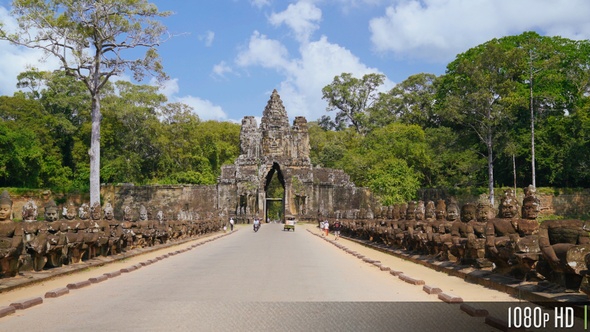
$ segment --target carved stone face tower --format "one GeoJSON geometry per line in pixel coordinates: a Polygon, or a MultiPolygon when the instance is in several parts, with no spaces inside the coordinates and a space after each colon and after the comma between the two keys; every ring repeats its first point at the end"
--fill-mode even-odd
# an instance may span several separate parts
{"type": "Polygon", "coordinates": [[[269,158],[283,159],[280,161],[284,162],[284,160],[289,154],[291,146],[289,141],[290,131],[287,114],[279,95],[276,90],[274,90],[263,113],[260,128],[262,135],[262,155],[269,158]]]}
{"type": "Polygon", "coordinates": [[[309,151],[309,138],[307,128],[307,120],[303,117],[297,117],[292,127],[289,126],[289,121],[287,113],[278,93],[274,90],[264,110],[260,125],[262,158],[267,162],[277,162],[283,166],[300,165],[310,166],[309,151]]]}

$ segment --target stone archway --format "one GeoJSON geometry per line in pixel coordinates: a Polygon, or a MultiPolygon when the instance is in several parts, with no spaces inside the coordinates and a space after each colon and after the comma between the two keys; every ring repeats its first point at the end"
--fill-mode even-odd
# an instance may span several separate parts
{"type": "Polygon", "coordinates": [[[276,220],[284,221],[285,213],[285,201],[286,195],[284,175],[281,170],[280,166],[277,162],[273,162],[273,165],[264,178],[264,195],[265,199],[264,210],[264,219],[266,222],[276,220]]]}
{"type": "Polygon", "coordinates": [[[268,218],[268,211],[277,203],[279,213],[271,217],[282,221],[286,215],[292,215],[300,221],[316,220],[318,214],[326,217],[360,210],[368,211],[373,200],[369,191],[356,187],[342,170],[312,166],[310,155],[310,145],[307,121],[303,116],[296,116],[291,125],[286,111],[278,92],[274,90],[264,110],[259,127],[254,116],[243,117],[240,135],[240,154],[233,165],[222,165],[221,175],[218,181],[216,203],[219,210],[228,212],[230,217],[247,222],[250,217],[268,218]],[[280,192],[280,196],[269,191],[273,187],[273,179],[279,183],[274,185],[280,192]],[[246,208],[255,206],[253,211],[246,208]],[[247,203],[247,198],[254,200],[247,203]],[[248,213],[243,213],[244,208],[248,213]]]}

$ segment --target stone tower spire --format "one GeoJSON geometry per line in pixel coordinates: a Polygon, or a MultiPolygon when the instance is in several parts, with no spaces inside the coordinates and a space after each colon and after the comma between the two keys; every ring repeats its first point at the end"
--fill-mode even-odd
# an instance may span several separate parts
{"type": "Polygon", "coordinates": [[[311,167],[310,156],[310,146],[307,121],[303,116],[296,116],[291,127],[287,113],[279,94],[275,88],[263,112],[259,128],[255,116],[247,116],[243,118],[240,135],[240,155],[237,160],[237,165],[271,165],[275,162],[282,166],[296,166],[311,167]]]}
{"type": "Polygon", "coordinates": [[[261,127],[263,130],[271,124],[274,126],[277,126],[285,128],[289,128],[289,121],[287,113],[279,94],[276,89],[274,89],[268,102],[263,113],[261,121],[261,127]]]}
{"type": "Polygon", "coordinates": [[[277,161],[281,163],[287,162],[291,154],[292,146],[288,116],[282,101],[278,93],[275,88],[265,108],[261,121],[260,129],[262,137],[262,155],[271,161],[277,161]]]}

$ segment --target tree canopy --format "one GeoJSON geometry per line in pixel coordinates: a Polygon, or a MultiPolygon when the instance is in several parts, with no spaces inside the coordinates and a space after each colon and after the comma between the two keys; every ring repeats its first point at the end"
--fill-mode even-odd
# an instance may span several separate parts
{"type": "Polygon", "coordinates": [[[155,5],[143,0],[83,0],[75,1],[53,0],[42,1],[12,0],[12,12],[19,24],[17,31],[8,31],[0,23],[0,38],[21,46],[43,50],[45,54],[58,60],[65,74],[73,77],[84,84],[91,97],[91,122],[89,158],[90,182],[90,204],[100,202],[100,142],[101,106],[100,99],[102,90],[113,76],[119,76],[127,72],[131,72],[135,80],[141,81],[147,73],[161,80],[166,78],[156,48],[162,41],[162,36],[167,29],[155,19],[169,15],[169,12],[160,12],[155,5]],[[143,56],[137,57],[139,47],[147,49],[143,56]]]}
{"type": "MultiPolygon", "coordinates": [[[[340,75],[322,90],[330,110],[337,113],[335,119],[324,117],[308,123],[312,163],[319,166],[344,170],[357,186],[368,187],[386,204],[415,199],[419,188],[437,188],[486,187],[489,194],[497,187],[525,187],[531,183],[535,167],[538,186],[569,187],[590,187],[590,54],[590,43],[526,32],[520,35],[494,39],[459,54],[447,67],[446,73],[440,76],[424,73],[412,75],[388,91],[380,92],[384,77],[378,73],[356,78],[347,72],[340,75]]],[[[222,165],[233,163],[239,154],[240,125],[230,122],[202,121],[188,105],[170,102],[153,86],[118,81],[105,83],[100,93],[102,123],[101,130],[101,182],[147,184],[215,184],[222,165]]],[[[87,189],[91,172],[88,152],[92,142],[92,95],[83,83],[63,70],[42,72],[33,69],[18,75],[20,91],[11,96],[0,96],[0,147],[4,152],[0,157],[0,186],[47,187],[58,190],[87,189]]]]}

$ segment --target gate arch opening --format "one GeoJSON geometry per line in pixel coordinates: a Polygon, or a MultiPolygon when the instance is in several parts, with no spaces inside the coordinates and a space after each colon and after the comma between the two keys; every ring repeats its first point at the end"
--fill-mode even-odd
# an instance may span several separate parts
{"type": "Polygon", "coordinates": [[[264,219],[266,222],[273,221],[277,221],[284,222],[285,212],[285,181],[280,166],[277,162],[273,162],[271,169],[266,173],[264,189],[265,198],[264,219]]]}

